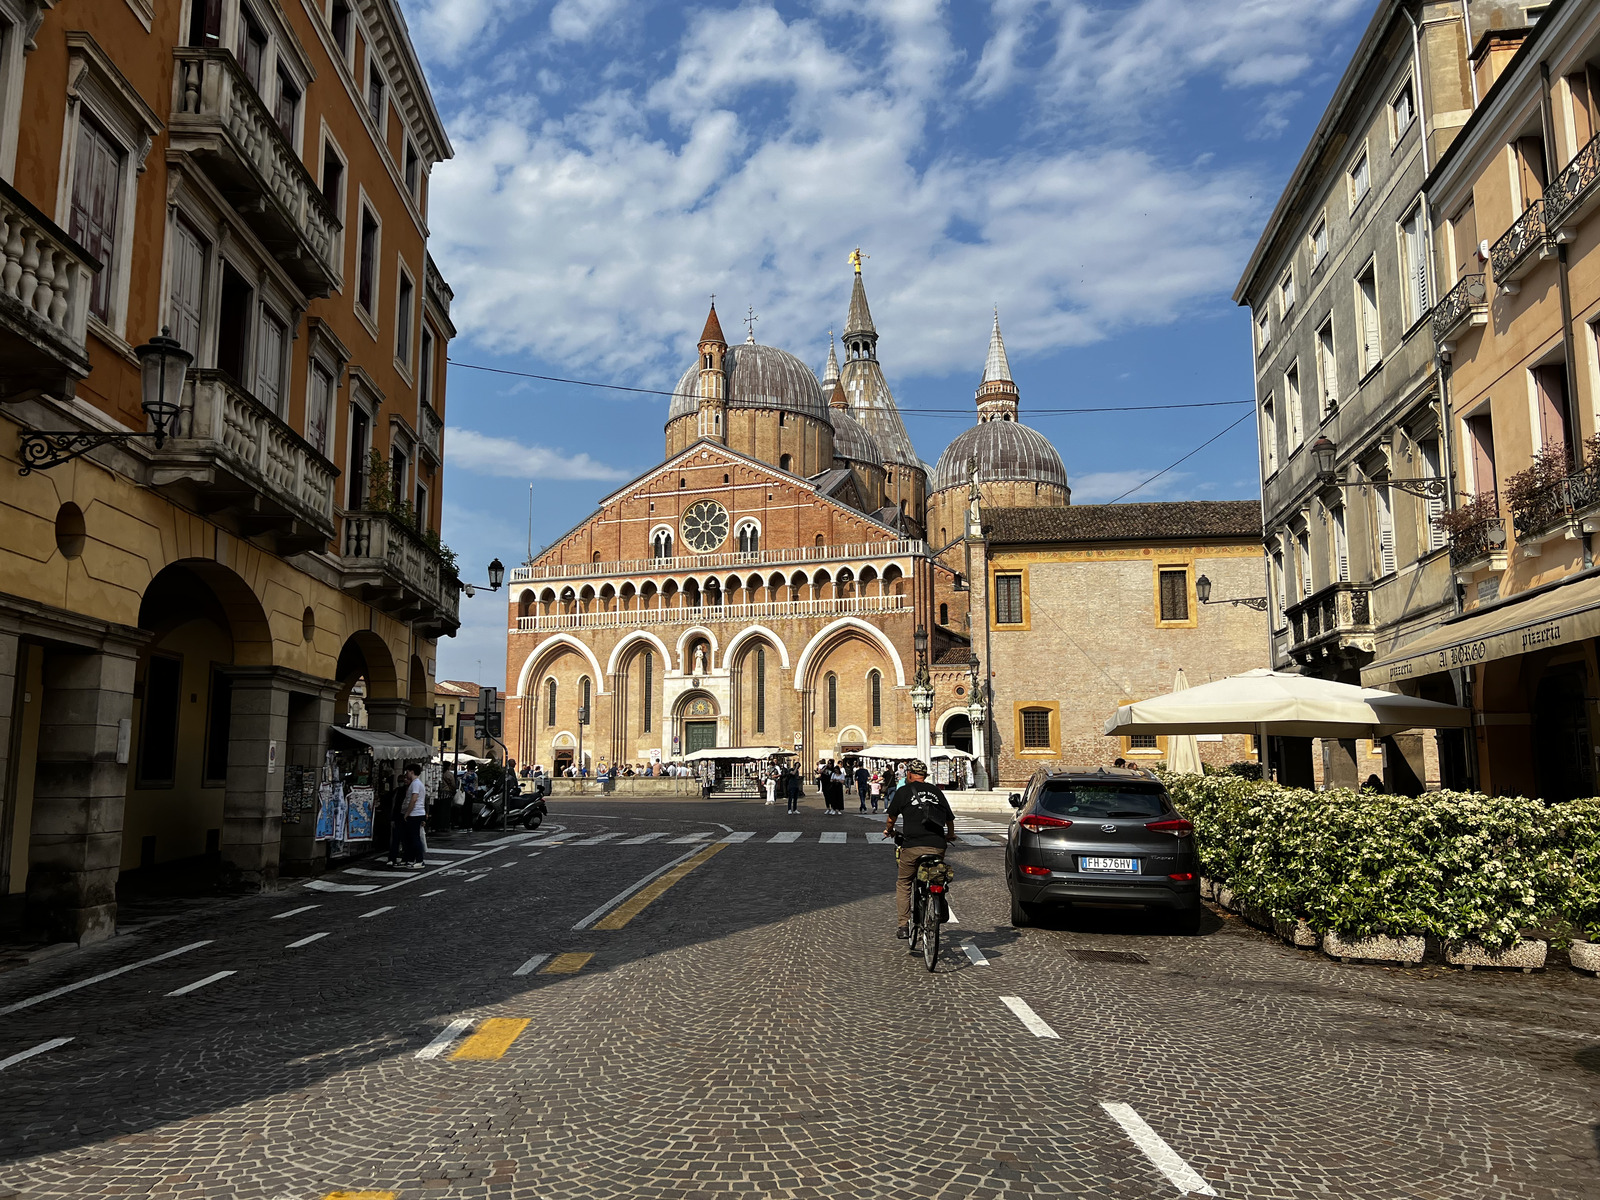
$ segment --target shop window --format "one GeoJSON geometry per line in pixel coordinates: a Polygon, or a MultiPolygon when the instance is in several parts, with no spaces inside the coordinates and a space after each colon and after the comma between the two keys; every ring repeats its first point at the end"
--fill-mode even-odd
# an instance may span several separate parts
{"type": "Polygon", "coordinates": [[[141,720],[138,775],[140,787],[171,787],[175,781],[178,733],[178,723],[182,681],[182,660],[172,656],[152,654],[147,665],[141,720]]]}
{"type": "Polygon", "coordinates": [[[1024,623],[1021,574],[996,574],[995,579],[995,621],[997,625],[1019,625],[1024,623]]]}

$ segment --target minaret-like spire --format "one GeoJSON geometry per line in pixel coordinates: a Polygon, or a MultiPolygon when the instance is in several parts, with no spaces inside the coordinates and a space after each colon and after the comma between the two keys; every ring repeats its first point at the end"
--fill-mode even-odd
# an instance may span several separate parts
{"type": "Polygon", "coordinates": [[[843,337],[849,357],[875,357],[875,347],[878,335],[873,322],[864,289],[863,280],[858,268],[853,280],[852,293],[843,337]]]}
{"type": "Polygon", "coordinates": [[[701,343],[713,342],[726,346],[726,342],[715,307],[713,298],[707,320],[700,338],[701,343]]]}
{"type": "Polygon", "coordinates": [[[842,384],[835,375],[829,402],[831,408],[848,412],[850,406],[842,384]]]}
{"type": "Polygon", "coordinates": [[[991,337],[982,378],[975,395],[980,423],[996,419],[1014,421],[1018,418],[1019,393],[1011,374],[996,307],[991,337]]]}
{"type": "Polygon", "coordinates": [[[832,385],[838,384],[839,376],[839,367],[835,351],[833,330],[829,330],[829,350],[822,381],[822,386],[825,394],[829,392],[832,385]]]}
{"type": "Polygon", "coordinates": [[[727,345],[715,308],[714,299],[698,345],[700,360],[698,399],[699,414],[697,436],[726,442],[727,375],[726,370],[727,345]]]}

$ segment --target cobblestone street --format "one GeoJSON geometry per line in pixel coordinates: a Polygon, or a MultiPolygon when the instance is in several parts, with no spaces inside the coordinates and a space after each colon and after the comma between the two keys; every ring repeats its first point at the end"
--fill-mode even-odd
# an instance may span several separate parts
{"type": "Polygon", "coordinates": [[[402,876],[334,872],[319,891],[299,882],[0,975],[0,1197],[134,1196],[309,1200],[346,1193],[370,1197],[1163,1197],[1191,1192],[1229,1197],[1591,1197],[1600,1195],[1596,1085],[1600,1080],[1600,984],[1567,971],[1533,975],[1343,966],[1211,913],[1194,939],[1112,912],[1017,932],[1006,921],[999,814],[963,818],[945,957],[933,976],[893,938],[892,847],[868,841],[878,826],[854,814],[826,821],[812,796],[799,818],[760,804],[557,802],[546,827],[531,835],[454,835],[429,855],[442,869],[402,876]]]}

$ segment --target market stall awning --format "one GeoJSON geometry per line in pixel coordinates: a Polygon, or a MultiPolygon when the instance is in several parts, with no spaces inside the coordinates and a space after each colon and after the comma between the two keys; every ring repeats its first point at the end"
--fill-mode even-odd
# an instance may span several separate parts
{"type": "MultiPolygon", "coordinates": [[[[885,744],[876,744],[852,753],[858,757],[901,761],[913,759],[920,755],[917,745],[885,744]]],[[[929,750],[930,759],[972,758],[972,755],[955,747],[943,745],[932,745],[929,750]]]]}
{"type": "Polygon", "coordinates": [[[1362,682],[1368,685],[1383,684],[1522,654],[1546,647],[1575,645],[1600,635],[1600,577],[1591,576],[1480,613],[1472,613],[1432,630],[1371,663],[1362,670],[1362,682]]]}
{"type": "Polygon", "coordinates": [[[436,752],[432,745],[399,733],[342,726],[330,726],[334,734],[368,749],[376,760],[415,759],[421,761],[431,761],[436,752]]]}
{"type": "Polygon", "coordinates": [[[1461,728],[1471,724],[1468,709],[1304,675],[1258,669],[1122,707],[1104,725],[1104,734],[1263,733],[1280,736],[1343,738],[1378,738],[1415,728],[1461,728]]]}
{"type": "Polygon", "coordinates": [[[782,755],[791,755],[792,751],[786,751],[774,746],[754,746],[750,747],[712,747],[700,749],[685,756],[685,761],[719,760],[754,761],[782,755]]]}

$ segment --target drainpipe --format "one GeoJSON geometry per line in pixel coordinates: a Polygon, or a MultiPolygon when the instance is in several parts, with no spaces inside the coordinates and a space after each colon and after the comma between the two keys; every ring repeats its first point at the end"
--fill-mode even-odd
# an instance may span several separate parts
{"type": "MultiPolygon", "coordinates": [[[[1470,14],[1470,0],[1461,0],[1461,6],[1464,29],[1466,53],[1470,56],[1473,46],[1472,26],[1470,14]]],[[[1479,97],[1475,71],[1469,59],[1467,66],[1474,111],[1478,107],[1479,97]]]]}
{"type": "MultiPolygon", "coordinates": [[[[1562,322],[1562,338],[1565,360],[1564,369],[1566,418],[1573,432],[1573,444],[1569,447],[1571,466],[1582,466],[1582,434],[1576,427],[1577,409],[1576,349],[1572,333],[1573,314],[1569,280],[1569,262],[1566,244],[1557,239],[1558,285],[1562,322]]],[[[1555,134],[1550,75],[1548,61],[1541,61],[1540,68],[1542,85],[1541,112],[1544,139],[1544,163],[1547,181],[1555,180],[1555,134]]],[[[1553,236],[1553,231],[1546,225],[1546,236],[1553,236]]],[[[1588,552],[1586,539],[1585,559],[1588,552]]]]}

